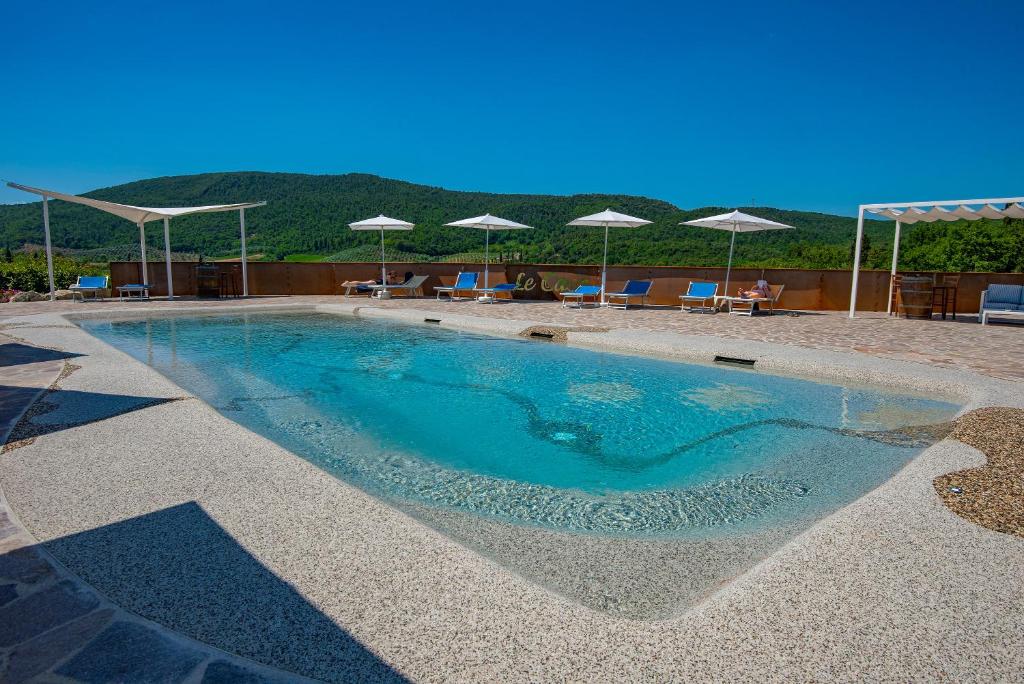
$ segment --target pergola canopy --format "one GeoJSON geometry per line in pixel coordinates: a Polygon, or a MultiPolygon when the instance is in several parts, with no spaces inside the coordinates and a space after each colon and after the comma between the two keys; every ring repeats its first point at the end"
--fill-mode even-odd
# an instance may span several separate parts
{"type": "Polygon", "coordinates": [[[990,203],[981,204],[977,209],[961,203],[951,210],[937,204],[926,211],[915,206],[909,206],[902,209],[893,207],[877,208],[866,208],[871,213],[908,224],[924,222],[1012,218],[1017,219],[1024,218],[1024,205],[1018,202],[1007,205],[1003,210],[990,203]]]}
{"type": "MultiPolygon", "coordinates": [[[[864,204],[859,206],[850,299],[849,318],[855,318],[865,211],[895,221],[894,242],[890,275],[895,276],[897,272],[899,253],[901,225],[923,222],[993,219],[1024,219],[1024,197],[915,202],[864,204]]],[[[891,277],[886,311],[891,313],[893,289],[893,279],[891,277]]]]}

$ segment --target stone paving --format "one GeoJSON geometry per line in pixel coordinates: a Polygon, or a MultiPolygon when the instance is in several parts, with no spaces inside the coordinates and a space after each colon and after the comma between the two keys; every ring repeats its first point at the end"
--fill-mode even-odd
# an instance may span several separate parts
{"type": "MultiPolygon", "coordinates": [[[[296,681],[301,678],[252,663],[182,636],[121,609],[54,561],[48,552],[18,522],[0,490],[0,681],[13,683],[30,681],[135,682],[245,682],[250,683],[296,681]]],[[[0,334],[0,445],[4,443],[26,408],[60,376],[70,355],[20,344],[0,334]]]]}
{"type": "Polygon", "coordinates": [[[604,308],[573,309],[547,302],[520,302],[491,304],[404,299],[381,302],[367,300],[366,305],[387,308],[410,308],[498,318],[513,318],[563,325],[669,332],[687,335],[708,335],[730,339],[742,339],[845,352],[858,352],[886,358],[915,362],[946,368],[958,368],[1010,380],[1024,379],[1024,326],[992,324],[982,327],[973,316],[960,315],[957,321],[936,319],[931,321],[898,319],[875,313],[863,313],[851,321],[844,312],[778,312],[773,316],[741,316],[682,312],[677,308],[618,309],[604,308]]]}

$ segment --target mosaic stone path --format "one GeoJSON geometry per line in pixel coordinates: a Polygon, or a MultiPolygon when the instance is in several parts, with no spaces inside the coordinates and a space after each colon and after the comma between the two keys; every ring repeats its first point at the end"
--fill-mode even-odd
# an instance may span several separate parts
{"type": "MultiPolygon", "coordinates": [[[[16,520],[0,490],[0,681],[14,683],[31,681],[92,682],[243,682],[252,684],[309,680],[264,667],[197,642],[119,608],[57,563],[16,520]]],[[[64,354],[20,344],[0,334],[0,444],[4,443],[26,408],[57,380],[68,362],[64,354]]]]}

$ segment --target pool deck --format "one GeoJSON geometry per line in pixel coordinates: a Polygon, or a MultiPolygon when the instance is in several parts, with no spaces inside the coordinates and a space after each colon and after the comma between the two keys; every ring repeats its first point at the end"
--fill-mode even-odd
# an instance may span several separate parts
{"type": "MultiPolygon", "coordinates": [[[[134,311],[318,306],[341,315],[442,319],[442,325],[512,335],[530,325],[606,328],[609,332],[569,332],[570,344],[702,360],[717,352],[757,359],[766,369],[872,381],[958,394],[969,408],[992,405],[1023,407],[1024,348],[1019,327],[820,314],[750,318],[663,310],[564,310],[556,304],[343,300],[338,297],[290,297],[225,302],[37,303],[0,306],[0,333],[26,344],[61,350],[76,367],[28,420],[31,437],[0,455],[0,488],[22,529],[18,538],[37,541],[46,554],[114,610],[252,661],[326,681],[799,680],[1021,680],[1024,672],[1024,539],[971,524],[946,508],[931,485],[936,476],[985,463],[982,453],[951,439],[929,448],[885,484],[820,522],[702,601],[669,620],[639,621],[596,612],[527,580],[232,422],[153,371],[67,322],[60,314],[134,311]]],[[[0,363],[0,385],[31,384],[25,365],[0,363]]],[[[0,678],[13,659],[0,650],[0,678]]]]}

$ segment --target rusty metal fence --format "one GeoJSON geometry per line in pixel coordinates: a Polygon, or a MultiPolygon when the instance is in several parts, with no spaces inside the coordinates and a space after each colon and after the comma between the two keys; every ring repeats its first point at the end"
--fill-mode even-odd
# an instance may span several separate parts
{"type": "MultiPolygon", "coordinates": [[[[371,280],[379,277],[380,263],[317,263],[253,262],[247,265],[250,295],[336,295],[342,293],[341,283],[350,280],[371,280]]],[[[729,289],[751,288],[760,277],[775,286],[786,285],[780,307],[804,310],[843,310],[848,307],[851,271],[841,270],[733,268],[729,289]]],[[[555,299],[555,293],[574,288],[579,284],[598,284],[601,279],[599,266],[557,264],[543,265],[496,264],[490,267],[490,284],[509,282],[516,283],[515,298],[530,300],[555,299]]],[[[679,305],[679,295],[685,292],[690,281],[710,281],[724,284],[725,269],[720,267],[613,266],[608,269],[609,292],[630,279],[650,279],[654,281],[649,303],[661,305],[679,305]]],[[[459,271],[483,271],[482,263],[388,263],[388,269],[401,274],[427,275],[424,293],[431,297],[434,287],[452,284],[459,271]]],[[[956,311],[967,313],[977,311],[981,292],[991,283],[1024,284],[1024,274],[960,273],[956,311]]],[[[885,311],[889,289],[889,271],[861,271],[857,309],[867,311],[885,311]]],[[[196,295],[196,262],[173,262],[174,294],[196,295]]],[[[141,281],[140,262],[111,262],[112,287],[141,281]]],[[[151,262],[148,268],[153,295],[167,295],[164,263],[151,262]]],[[[217,267],[229,278],[240,278],[238,262],[218,262],[217,267]]]]}

